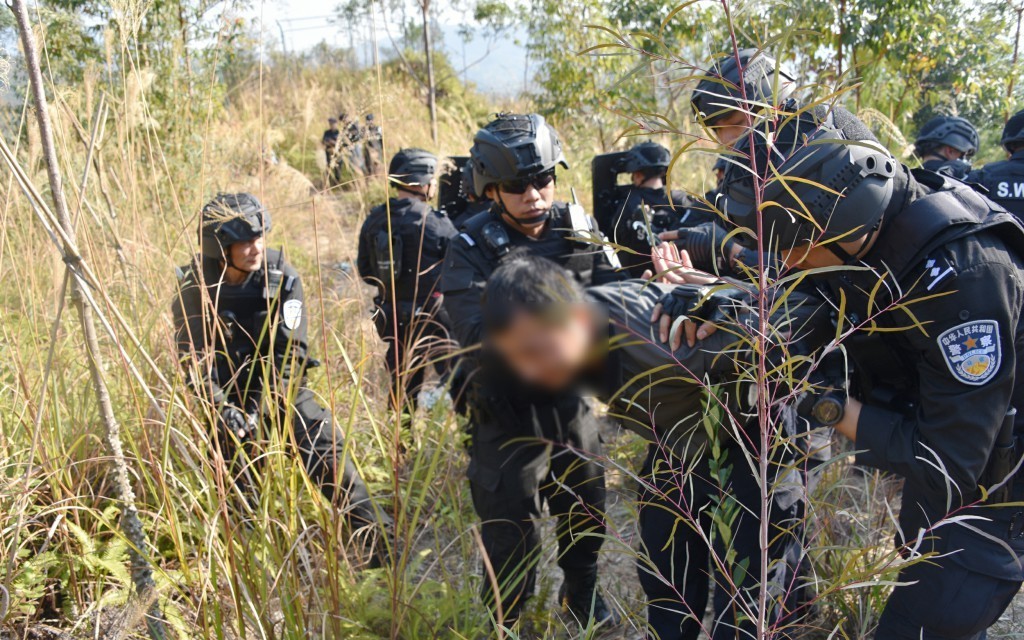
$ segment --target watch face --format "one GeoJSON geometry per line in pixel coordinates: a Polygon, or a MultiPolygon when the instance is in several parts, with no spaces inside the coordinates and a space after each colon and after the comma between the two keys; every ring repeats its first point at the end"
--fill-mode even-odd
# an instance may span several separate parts
{"type": "Polygon", "coordinates": [[[839,401],[833,398],[824,398],[816,403],[813,407],[811,411],[812,416],[819,422],[824,425],[829,426],[836,424],[841,418],[843,414],[843,406],[839,401]]]}

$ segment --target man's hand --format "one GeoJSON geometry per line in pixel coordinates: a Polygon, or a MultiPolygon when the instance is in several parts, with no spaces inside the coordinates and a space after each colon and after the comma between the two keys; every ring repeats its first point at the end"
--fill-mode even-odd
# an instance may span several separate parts
{"type": "Polygon", "coordinates": [[[714,333],[718,328],[709,320],[716,309],[716,303],[710,299],[711,291],[704,286],[684,285],[677,287],[663,296],[653,310],[651,322],[659,324],[659,338],[661,342],[668,343],[671,350],[676,352],[681,346],[685,334],[687,346],[693,348],[698,340],[705,339],[714,333]]]}
{"type": "Polygon", "coordinates": [[[687,253],[691,259],[691,266],[695,266],[706,271],[713,271],[718,262],[720,257],[726,259],[730,266],[743,248],[738,243],[731,239],[726,240],[727,232],[712,223],[707,223],[694,227],[684,228],[659,234],[659,239],[677,246],[681,250],[687,253]]]}
{"type": "Polygon", "coordinates": [[[666,242],[652,248],[651,256],[654,272],[648,271],[644,273],[644,279],[652,279],[656,276],[662,283],[679,285],[688,284],[704,285],[717,282],[717,278],[695,269],[688,253],[684,250],[680,250],[674,243],[666,242]]]}

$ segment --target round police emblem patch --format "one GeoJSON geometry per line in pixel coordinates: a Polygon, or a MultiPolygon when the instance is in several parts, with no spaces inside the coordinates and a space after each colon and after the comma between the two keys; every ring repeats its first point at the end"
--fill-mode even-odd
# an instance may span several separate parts
{"type": "Polygon", "coordinates": [[[282,316],[285,327],[290,330],[294,330],[301,324],[303,308],[302,302],[296,299],[292,299],[285,302],[282,307],[282,316]]]}
{"type": "Polygon", "coordinates": [[[941,334],[936,340],[949,369],[957,380],[970,385],[983,385],[995,376],[1001,365],[1001,348],[998,323],[990,320],[979,320],[961,324],[941,334]]]}

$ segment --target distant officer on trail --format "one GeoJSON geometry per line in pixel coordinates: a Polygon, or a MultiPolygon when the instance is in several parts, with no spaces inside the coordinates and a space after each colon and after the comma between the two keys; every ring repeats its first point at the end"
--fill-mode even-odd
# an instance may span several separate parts
{"type": "Polygon", "coordinates": [[[929,120],[921,129],[915,142],[915,153],[921,161],[921,167],[926,170],[944,174],[962,180],[967,176],[971,169],[970,161],[979,148],[980,141],[978,133],[974,126],[964,118],[949,116],[938,116],[929,120]]]}
{"type": "Polygon", "coordinates": [[[436,194],[436,177],[438,158],[423,149],[409,148],[397,152],[389,164],[389,179],[396,193],[389,201],[374,208],[362,226],[359,237],[357,264],[360,278],[377,289],[375,303],[375,325],[380,336],[388,346],[386,365],[393,379],[392,395],[395,408],[400,411],[408,405],[414,406],[429,365],[444,373],[446,364],[441,360],[447,350],[447,333],[438,315],[441,311],[441,295],[438,284],[443,260],[451,237],[455,235],[455,230],[448,218],[428,204],[436,194]]]}
{"type": "Polygon", "coordinates": [[[322,133],[321,144],[324,150],[329,186],[333,186],[339,183],[341,178],[341,164],[339,156],[340,132],[337,119],[332,117],[328,119],[329,127],[322,133]]]}
{"type": "Polygon", "coordinates": [[[988,190],[987,196],[1015,215],[1019,220],[1024,220],[1024,108],[1007,121],[1003,131],[1001,143],[1009,156],[1007,160],[988,164],[982,168],[971,173],[968,178],[968,182],[980,184],[988,190]]]}
{"type": "Polygon", "coordinates": [[[276,249],[265,249],[264,238],[270,227],[270,215],[255,197],[247,193],[219,194],[202,209],[201,253],[184,269],[172,309],[178,347],[191,391],[210,406],[216,417],[215,439],[245,491],[259,490],[250,480],[251,468],[258,466],[259,445],[267,428],[290,429],[307,473],[329,500],[342,506],[347,502],[347,517],[354,527],[380,528],[366,487],[345,451],[345,439],[328,410],[319,405],[306,383],[306,369],[310,365],[307,336],[308,319],[300,276],[276,249]]]}

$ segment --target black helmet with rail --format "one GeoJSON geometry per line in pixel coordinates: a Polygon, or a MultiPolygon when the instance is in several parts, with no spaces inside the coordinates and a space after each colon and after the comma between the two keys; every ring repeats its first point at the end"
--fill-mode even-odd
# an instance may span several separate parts
{"type": "Polygon", "coordinates": [[[1005,124],[1001,140],[1001,144],[1008,153],[1014,153],[1016,149],[1024,148],[1024,108],[1012,116],[1005,124]]]}
{"type": "Polygon", "coordinates": [[[698,121],[710,126],[732,111],[757,111],[766,106],[775,107],[783,104],[792,94],[796,81],[780,68],[775,58],[763,50],[755,48],[746,48],[719,59],[697,84],[691,96],[691,107],[698,121]]]}
{"type": "Polygon", "coordinates": [[[204,258],[216,260],[226,260],[229,246],[241,242],[246,242],[265,235],[271,228],[270,214],[256,197],[248,193],[220,193],[202,208],[201,252],[204,258]]]}
{"type": "Polygon", "coordinates": [[[854,240],[876,229],[892,197],[898,164],[888,152],[873,143],[846,140],[840,130],[797,119],[773,135],[771,142],[763,132],[755,133],[752,148],[749,136],[745,136],[736,147],[737,156],[729,165],[721,189],[725,199],[720,206],[732,221],[756,234],[760,215],[764,247],[773,250],[783,250],[809,243],[854,240]]]}
{"type": "Polygon", "coordinates": [[[669,149],[653,141],[646,141],[633,146],[626,154],[621,161],[620,170],[625,173],[659,171],[663,174],[668,170],[672,160],[672,154],[669,149]]]}
{"type": "Polygon", "coordinates": [[[964,154],[969,158],[977,152],[980,144],[979,134],[974,126],[966,119],[954,116],[936,116],[928,121],[921,129],[915,141],[915,152],[922,157],[928,155],[938,148],[944,146],[949,146],[964,154]]]}
{"type": "Polygon", "coordinates": [[[400,186],[426,186],[432,183],[436,175],[438,164],[438,158],[433,154],[425,150],[417,148],[406,148],[400,150],[393,156],[389,165],[388,176],[391,181],[400,186]]]}
{"type": "Polygon", "coordinates": [[[477,197],[483,197],[488,186],[501,182],[527,179],[549,172],[553,172],[558,165],[568,168],[559,138],[555,130],[538,114],[499,114],[497,118],[478,131],[470,152],[473,171],[473,187],[477,197]]]}

